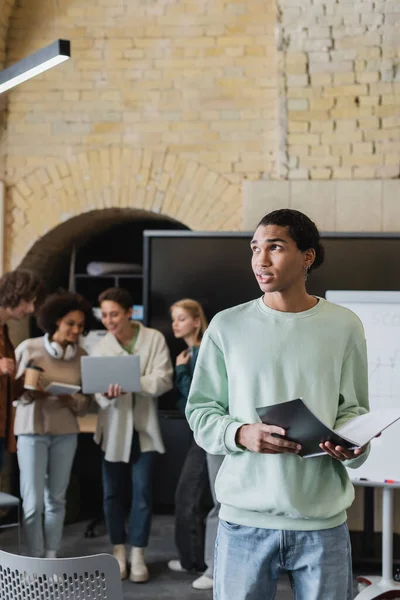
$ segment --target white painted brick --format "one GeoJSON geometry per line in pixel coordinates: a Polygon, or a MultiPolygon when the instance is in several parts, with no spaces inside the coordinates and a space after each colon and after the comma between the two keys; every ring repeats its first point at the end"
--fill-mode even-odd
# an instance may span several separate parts
{"type": "Polygon", "coordinates": [[[380,167],[377,168],[376,173],[378,178],[388,179],[395,178],[397,178],[396,179],[400,177],[400,159],[398,165],[388,165],[380,167]]]}
{"type": "MultiPolygon", "coordinates": [[[[364,8],[360,9],[360,7],[355,3],[345,4],[347,3],[340,2],[334,9],[332,14],[343,15],[343,16],[351,14],[355,14],[359,15],[364,8]]],[[[369,5],[365,4],[365,10],[372,13],[372,5],[373,4],[369,5]]]]}
{"type": "MultiPolygon", "coordinates": [[[[279,4],[282,10],[287,10],[285,9],[293,7],[297,7],[300,5],[299,4],[298,0],[280,0],[279,4]]],[[[310,7],[312,4],[312,0],[305,0],[300,3],[305,7],[310,7]]]]}
{"type": "Polygon", "coordinates": [[[288,175],[290,180],[308,180],[309,178],[309,170],[304,168],[301,168],[297,169],[290,169],[288,175]]]}
{"type": "Polygon", "coordinates": [[[366,33],[367,29],[364,25],[364,27],[360,26],[356,27],[343,26],[341,27],[332,27],[332,38],[336,40],[346,38],[352,36],[360,36],[366,33]]]}
{"type": "Polygon", "coordinates": [[[394,73],[392,69],[391,70],[387,70],[383,71],[380,72],[381,81],[384,82],[390,82],[394,81],[394,73]]]}
{"type": "Polygon", "coordinates": [[[381,13],[377,13],[375,12],[374,14],[362,13],[361,16],[361,23],[366,25],[370,28],[372,27],[376,27],[382,25],[384,21],[384,15],[381,13]]]}
{"type": "Polygon", "coordinates": [[[331,50],[329,53],[331,60],[335,62],[336,61],[342,61],[353,60],[357,59],[357,55],[358,55],[357,49],[351,49],[347,50],[331,50]]]}
{"type": "Polygon", "coordinates": [[[400,2],[397,0],[388,0],[385,4],[384,6],[386,14],[387,13],[396,12],[400,12],[400,2]]]}
{"type": "Polygon", "coordinates": [[[304,99],[289,99],[287,103],[288,109],[289,110],[298,111],[307,110],[309,105],[308,100],[304,99]]]}
{"type": "Polygon", "coordinates": [[[349,61],[345,61],[341,62],[333,62],[317,64],[310,65],[309,69],[310,73],[338,73],[353,72],[353,63],[349,61]]]}
{"type": "Polygon", "coordinates": [[[347,14],[343,15],[343,23],[346,25],[358,25],[360,22],[360,16],[362,16],[358,13],[353,13],[355,14],[347,14]]]}
{"type": "Polygon", "coordinates": [[[341,15],[325,15],[318,17],[318,24],[322,26],[325,26],[332,27],[341,25],[343,22],[343,16],[341,15]]]}
{"type": "Polygon", "coordinates": [[[290,169],[296,169],[298,166],[298,161],[299,163],[298,157],[292,155],[292,156],[289,157],[287,161],[287,167],[290,169]]]}
{"type": "Polygon", "coordinates": [[[291,75],[287,76],[287,85],[290,87],[305,87],[309,84],[309,79],[308,75],[291,75]]]}
{"type": "Polygon", "coordinates": [[[312,5],[304,8],[305,13],[311,16],[312,18],[322,16],[324,13],[324,7],[322,3],[318,0],[313,0],[312,5]]]}
{"type": "Polygon", "coordinates": [[[308,37],[311,39],[327,39],[331,37],[331,27],[311,26],[309,27],[308,28],[308,37]]]}
{"type": "Polygon", "coordinates": [[[333,43],[332,39],[326,38],[327,39],[310,40],[305,40],[302,47],[306,51],[312,52],[316,52],[320,51],[324,52],[328,50],[332,47],[333,43]]]}
{"type": "Polygon", "coordinates": [[[372,33],[367,33],[363,35],[355,36],[350,36],[339,39],[336,40],[335,47],[339,49],[347,49],[356,46],[360,47],[371,46],[379,46],[381,43],[381,34],[374,32],[372,33]]]}
{"type": "Polygon", "coordinates": [[[395,63],[396,62],[390,59],[377,59],[375,60],[367,60],[365,64],[365,70],[374,71],[378,70],[380,71],[384,71],[388,70],[393,69],[395,63]]]}
{"type": "Polygon", "coordinates": [[[327,63],[330,61],[330,57],[328,52],[309,52],[308,55],[308,60],[309,64],[319,63],[327,63]]]}

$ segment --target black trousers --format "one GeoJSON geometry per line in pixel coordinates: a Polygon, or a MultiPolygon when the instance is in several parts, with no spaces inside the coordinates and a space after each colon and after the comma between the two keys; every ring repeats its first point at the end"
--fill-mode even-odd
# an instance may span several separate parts
{"type": "Polygon", "coordinates": [[[204,559],[205,529],[205,521],[212,504],[212,498],[210,488],[205,451],[193,441],[185,460],[175,494],[175,541],[181,564],[185,569],[202,572],[206,570],[206,565],[204,559]]]}

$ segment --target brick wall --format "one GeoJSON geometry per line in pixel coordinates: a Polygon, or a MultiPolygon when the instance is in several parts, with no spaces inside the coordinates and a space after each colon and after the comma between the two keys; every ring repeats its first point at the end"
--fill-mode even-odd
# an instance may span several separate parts
{"type": "Polygon", "coordinates": [[[363,179],[398,178],[400,174],[400,118],[399,114],[400,94],[400,1],[393,0],[278,0],[280,32],[279,47],[281,58],[281,88],[286,96],[287,118],[286,154],[287,174],[290,179],[363,179]]]}
{"type": "MultiPolygon", "coordinates": [[[[242,180],[354,180],[398,178],[400,150],[399,82],[398,78],[400,6],[397,0],[257,0],[251,3],[234,0],[113,0],[79,1],[19,0],[12,12],[7,34],[7,62],[11,63],[59,37],[71,38],[73,59],[9,92],[8,104],[6,146],[7,224],[6,265],[17,265],[36,241],[66,219],[98,209],[116,206],[165,214],[195,229],[239,229],[242,224],[242,180]]],[[[310,189],[306,184],[290,188],[290,203],[339,229],[399,229],[393,187],[383,187],[378,195],[364,183],[356,189],[372,191],[367,196],[348,187],[350,202],[345,201],[329,186],[310,189]],[[363,196],[365,219],[354,208],[359,195],[363,196]]],[[[0,0],[3,46],[9,10],[14,0],[0,0]]],[[[257,196],[246,195],[246,203],[257,203],[257,196]]]]}
{"type": "Polygon", "coordinates": [[[12,11],[14,4],[14,0],[0,0],[0,67],[3,68],[5,60],[6,54],[6,44],[8,28],[10,15],[12,11]]]}
{"type": "MultiPolygon", "coordinates": [[[[241,195],[240,186],[202,164],[168,152],[134,149],[129,146],[107,146],[101,149],[77,153],[72,158],[35,169],[9,188],[5,219],[6,225],[5,262],[8,268],[16,268],[34,245],[61,223],[69,223],[68,235],[63,237],[65,245],[72,244],[78,228],[73,218],[81,216],[81,224],[86,229],[91,226],[86,213],[107,211],[112,208],[159,214],[185,224],[192,229],[215,230],[238,230],[241,224],[241,195]]],[[[43,243],[43,253],[49,252],[49,245],[43,243]]],[[[54,243],[54,253],[61,249],[54,243]]],[[[97,229],[94,219],[92,230],[97,229]]]]}
{"type": "Polygon", "coordinates": [[[277,98],[275,82],[275,3],[270,0],[255,0],[251,3],[221,0],[156,0],[114,0],[51,2],[44,0],[20,0],[12,13],[8,39],[8,61],[14,61],[59,37],[71,39],[73,59],[25,84],[9,94],[7,157],[7,183],[15,183],[34,168],[73,157],[76,152],[112,144],[157,150],[168,148],[169,152],[199,161],[236,184],[244,177],[258,179],[264,171],[271,173],[275,171],[277,136],[277,98]]]}
{"type": "MultiPolygon", "coordinates": [[[[4,68],[6,56],[6,43],[8,30],[9,18],[14,4],[14,0],[0,0],[0,70],[4,68]]],[[[5,137],[6,115],[6,96],[0,94],[0,180],[4,179],[5,175],[5,162],[6,150],[5,137]]]]}

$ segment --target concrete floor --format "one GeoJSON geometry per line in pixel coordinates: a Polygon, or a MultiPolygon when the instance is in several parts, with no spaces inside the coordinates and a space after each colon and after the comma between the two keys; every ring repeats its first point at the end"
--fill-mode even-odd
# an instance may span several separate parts
{"type": "MultiPolygon", "coordinates": [[[[212,591],[196,591],[190,584],[197,576],[183,573],[174,573],[168,570],[167,565],[168,560],[176,557],[173,539],[174,521],[171,515],[156,515],[153,520],[152,532],[147,555],[148,564],[152,580],[145,584],[135,584],[128,581],[123,583],[123,599],[128,600],[190,600],[212,600],[212,591]]],[[[104,527],[97,527],[98,537],[88,539],[84,537],[86,526],[85,521],[65,526],[62,556],[69,557],[95,554],[112,551],[104,527]]],[[[15,530],[7,529],[0,532],[0,548],[6,551],[13,552],[17,551],[15,530]]],[[[285,576],[279,584],[275,600],[293,600],[289,581],[285,576]]]]}

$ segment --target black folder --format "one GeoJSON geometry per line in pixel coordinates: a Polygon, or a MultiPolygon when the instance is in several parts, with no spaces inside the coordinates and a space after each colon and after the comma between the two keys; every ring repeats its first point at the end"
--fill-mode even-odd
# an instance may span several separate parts
{"type": "Polygon", "coordinates": [[[305,457],[317,456],[326,454],[319,446],[320,443],[328,441],[346,448],[351,449],[358,447],[354,441],[344,438],[326,425],[316,416],[301,398],[268,406],[260,407],[256,409],[261,421],[270,425],[275,425],[281,427],[286,430],[285,438],[302,445],[302,449],[299,453],[300,456],[305,457]]]}

